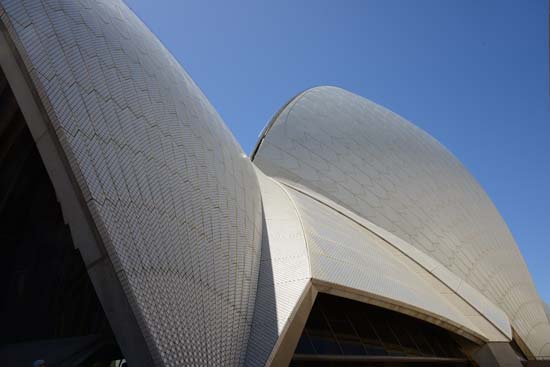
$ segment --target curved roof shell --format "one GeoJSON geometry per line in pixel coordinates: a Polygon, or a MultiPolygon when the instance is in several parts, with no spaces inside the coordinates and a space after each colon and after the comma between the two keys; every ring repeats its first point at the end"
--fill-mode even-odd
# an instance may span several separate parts
{"type": "MultiPolygon", "coordinates": [[[[80,248],[101,301],[115,298],[129,302],[129,312],[139,325],[140,334],[124,335],[127,324],[113,329],[130,365],[157,366],[190,365],[240,365],[244,359],[255,297],[261,243],[262,215],[260,192],[253,166],[208,100],[170,53],[124,3],[118,0],[80,1],[67,0],[43,1],[1,0],[0,7],[2,25],[30,88],[46,122],[39,134],[31,130],[40,148],[44,139],[51,139],[65,165],[58,165],[63,172],[48,169],[55,185],[57,175],[72,176],[79,199],[63,206],[80,205],[88,215],[100,248],[92,250],[76,237],[74,243],[80,248]],[[115,280],[103,281],[107,269],[112,267],[115,280]],[[134,341],[145,338],[145,348],[137,348],[134,341]],[[113,295],[120,282],[123,294],[113,295]]],[[[60,201],[66,201],[66,191],[57,184],[56,189],[60,201]]],[[[50,156],[41,151],[46,167],[51,167],[50,156]]],[[[71,227],[74,236],[81,232],[71,227]]],[[[104,304],[107,314],[112,310],[104,304]]]]}
{"type": "Polygon", "coordinates": [[[0,63],[17,98],[55,188],[64,215],[120,345],[131,366],[220,365],[261,365],[289,360],[293,337],[299,337],[298,321],[304,322],[318,290],[384,306],[425,319],[477,341],[503,341],[513,336],[510,326],[533,355],[550,355],[550,327],[520,253],[501,217],[481,188],[458,161],[431,137],[390,111],[349,92],[333,87],[314,88],[295,97],[277,114],[264,133],[254,155],[255,168],[201,91],[160,42],[121,0],[0,0],[0,63]]]}
{"type": "Polygon", "coordinates": [[[318,194],[344,208],[416,249],[425,257],[431,258],[454,275],[456,284],[465,283],[507,315],[516,334],[532,355],[539,356],[550,354],[550,328],[541,302],[520,252],[506,224],[485,192],[460,162],[431,136],[396,114],[366,99],[336,87],[319,87],[305,91],[290,101],[273,119],[263,132],[253,155],[254,164],[267,175],[318,194]]]}

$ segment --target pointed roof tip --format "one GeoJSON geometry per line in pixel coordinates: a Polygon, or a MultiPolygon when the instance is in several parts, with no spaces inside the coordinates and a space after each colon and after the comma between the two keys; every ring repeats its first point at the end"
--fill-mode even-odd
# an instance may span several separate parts
{"type": "Polygon", "coordinates": [[[339,91],[343,91],[354,94],[357,94],[343,87],[335,85],[331,85],[327,84],[325,85],[317,85],[306,89],[293,98],[291,101],[299,96],[310,92],[321,91],[328,91],[332,90],[339,91]]]}
{"type": "Polygon", "coordinates": [[[250,160],[253,161],[259,149],[262,142],[275,122],[277,121],[280,115],[284,113],[287,109],[291,107],[304,96],[309,93],[314,91],[327,90],[331,89],[345,91],[349,93],[354,93],[350,91],[338,86],[332,85],[316,85],[318,86],[313,86],[301,91],[288,100],[273,116],[264,127],[260,133],[257,141],[250,155],[250,160]]]}

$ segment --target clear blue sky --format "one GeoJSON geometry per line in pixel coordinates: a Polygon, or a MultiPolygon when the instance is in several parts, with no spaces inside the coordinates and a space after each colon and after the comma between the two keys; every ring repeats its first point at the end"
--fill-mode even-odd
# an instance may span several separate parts
{"type": "Polygon", "coordinates": [[[176,57],[215,106],[246,152],[250,153],[263,126],[285,102],[300,91],[316,85],[335,85],[352,91],[387,107],[429,132],[453,152],[469,169],[490,195],[514,234],[541,295],[546,302],[550,301],[550,116],[548,73],[548,0],[486,1],[462,0],[404,1],[348,1],[296,0],[285,1],[125,0],[176,57]]]}

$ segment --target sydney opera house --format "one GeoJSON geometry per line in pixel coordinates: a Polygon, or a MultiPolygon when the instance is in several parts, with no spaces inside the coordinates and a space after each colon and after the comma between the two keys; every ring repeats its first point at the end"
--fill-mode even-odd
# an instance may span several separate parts
{"type": "Polygon", "coordinates": [[[550,314],[537,292],[517,244],[491,200],[462,164],[435,139],[398,115],[366,99],[336,87],[318,87],[301,92],[280,109],[264,129],[253,152],[247,156],[199,88],[161,43],[121,0],[0,0],[0,209],[1,237],[0,361],[7,366],[31,366],[35,359],[45,359],[48,366],[97,366],[124,358],[129,366],[542,366],[550,356],[550,314]]]}

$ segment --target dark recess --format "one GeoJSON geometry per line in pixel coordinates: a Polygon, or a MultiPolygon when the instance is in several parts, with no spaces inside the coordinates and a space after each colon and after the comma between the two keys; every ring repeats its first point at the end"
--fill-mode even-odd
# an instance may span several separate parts
{"type": "Polygon", "coordinates": [[[94,361],[119,358],[121,355],[108,322],[89,278],[79,251],[73,245],[69,227],[65,223],[55,192],[32,136],[4,74],[0,70],[0,326],[0,356],[5,363],[8,357],[16,365],[23,362],[13,356],[24,352],[32,362],[33,354],[41,358],[46,354],[51,356],[49,365],[66,365],[62,362],[79,355],[90,363],[94,361]]]}

